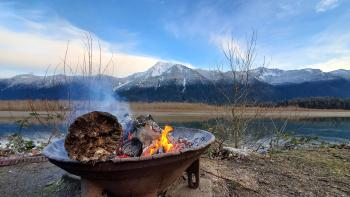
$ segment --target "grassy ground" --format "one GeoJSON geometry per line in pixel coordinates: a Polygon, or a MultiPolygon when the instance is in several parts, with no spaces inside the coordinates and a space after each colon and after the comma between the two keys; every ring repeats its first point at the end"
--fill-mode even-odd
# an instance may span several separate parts
{"type": "MultiPolygon", "coordinates": [[[[187,188],[185,177],[181,177],[168,189],[167,196],[181,196],[185,194],[190,197],[203,196],[350,196],[350,151],[346,149],[330,148],[318,148],[316,149],[303,149],[286,151],[264,156],[258,155],[242,158],[231,158],[227,159],[202,157],[201,162],[201,184],[199,189],[193,191],[187,188]]],[[[5,167],[0,167],[0,190],[1,196],[79,196],[80,190],[80,182],[66,177],[61,178],[65,172],[47,162],[33,164],[23,164],[5,167]]]]}

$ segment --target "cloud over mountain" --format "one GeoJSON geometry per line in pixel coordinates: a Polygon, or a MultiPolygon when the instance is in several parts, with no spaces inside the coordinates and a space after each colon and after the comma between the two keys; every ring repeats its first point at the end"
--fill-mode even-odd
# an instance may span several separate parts
{"type": "Polygon", "coordinates": [[[101,56],[102,65],[107,66],[107,73],[116,76],[126,76],[135,72],[145,70],[155,64],[160,58],[143,55],[128,53],[129,49],[138,46],[134,41],[126,41],[122,43],[115,43],[106,41],[98,37],[97,35],[75,26],[58,16],[48,17],[46,12],[38,10],[26,10],[23,12],[14,12],[12,3],[0,3],[0,10],[7,10],[0,13],[0,65],[2,69],[1,77],[6,77],[20,73],[26,73],[45,74],[48,68],[50,73],[62,73],[63,69],[63,63],[65,58],[71,74],[81,73],[83,62],[86,61],[88,49],[87,43],[88,41],[87,36],[91,36],[92,41],[93,61],[93,65],[99,65],[101,56]],[[67,49],[67,56],[65,55],[67,49]]]}

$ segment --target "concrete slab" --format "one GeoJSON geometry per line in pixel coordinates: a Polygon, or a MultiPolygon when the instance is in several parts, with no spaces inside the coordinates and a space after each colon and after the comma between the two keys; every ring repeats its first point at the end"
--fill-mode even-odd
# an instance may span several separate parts
{"type": "Polygon", "coordinates": [[[183,183],[179,184],[172,189],[172,190],[167,193],[167,196],[172,197],[185,197],[183,196],[190,197],[211,197],[215,195],[213,195],[213,191],[212,184],[213,186],[212,180],[205,178],[201,178],[199,188],[196,189],[192,189],[188,187],[187,183],[183,183]]]}

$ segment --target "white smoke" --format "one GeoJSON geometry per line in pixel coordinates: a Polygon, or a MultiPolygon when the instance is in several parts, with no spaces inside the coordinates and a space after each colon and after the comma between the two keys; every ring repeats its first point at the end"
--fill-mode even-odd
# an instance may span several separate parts
{"type": "Polygon", "coordinates": [[[112,62],[102,63],[106,62],[101,54],[101,47],[98,41],[94,42],[93,37],[88,33],[84,46],[86,50],[83,56],[77,64],[79,65],[71,65],[69,58],[69,45],[67,45],[66,53],[62,62],[59,63],[60,67],[55,69],[53,75],[57,75],[56,71],[58,70],[62,72],[63,80],[66,87],[65,91],[61,93],[62,97],[69,100],[69,107],[71,111],[67,118],[68,120],[68,124],[72,122],[76,117],[92,111],[101,111],[110,113],[117,117],[119,121],[123,120],[126,114],[132,115],[131,113],[128,102],[121,99],[113,89],[117,82],[117,78],[113,78],[116,74],[112,73],[118,69],[118,65],[112,62]],[[70,95],[76,95],[72,99],[70,95]]]}

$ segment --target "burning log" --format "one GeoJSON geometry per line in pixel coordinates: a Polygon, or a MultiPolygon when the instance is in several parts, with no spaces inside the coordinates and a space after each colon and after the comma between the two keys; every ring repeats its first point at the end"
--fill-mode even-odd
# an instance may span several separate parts
{"type": "Polygon", "coordinates": [[[100,160],[98,161],[106,161],[115,151],[120,149],[121,145],[122,127],[119,123],[116,117],[106,112],[94,111],[83,115],[77,118],[70,126],[65,141],[65,147],[67,151],[70,158],[84,162],[100,160]]]}
{"type": "MultiPolygon", "coordinates": [[[[179,139],[175,140],[169,133],[173,131],[173,128],[170,126],[165,126],[163,131],[153,119],[151,115],[144,116],[142,115],[138,117],[132,122],[131,130],[128,126],[127,132],[129,132],[126,138],[126,140],[122,149],[122,154],[133,157],[138,156],[148,156],[156,154],[165,153],[175,151],[179,151],[192,145],[193,144],[184,139],[179,139]]],[[[124,121],[123,125],[127,125],[124,121]]]]}
{"type": "Polygon", "coordinates": [[[132,157],[141,156],[143,148],[148,146],[152,143],[157,139],[160,138],[162,130],[153,119],[154,118],[150,115],[143,116],[145,115],[138,116],[135,120],[131,120],[131,119],[127,114],[122,122],[123,127],[124,131],[124,141],[122,149],[122,154],[127,155],[132,157]]]}
{"type": "Polygon", "coordinates": [[[125,155],[133,157],[137,157],[141,155],[142,153],[142,149],[143,145],[142,144],[137,138],[132,138],[134,139],[129,140],[123,145],[122,149],[122,153],[125,155]]]}
{"type": "Polygon", "coordinates": [[[144,116],[140,116],[133,120],[127,114],[120,124],[114,115],[104,112],[95,111],[83,115],[77,118],[70,126],[65,141],[65,147],[70,158],[73,159],[84,162],[93,161],[105,161],[109,159],[115,158],[136,157],[178,151],[191,146],[192,144],[183,139],[174,139],[171,135],[167,135],[174,129],[171,127],[166,125],[163,131],[154,120],[151,115],[144,116]]]}
{"type": "Polygon", "coordinates": [[[173,147],[173,146],[172,142],[171,144],[168,138],[168,133],[174,130],[173,129],[173,128],[169,126],[165,126],[164,130],[162,132],[161,137],[154,140],[151,145],[144,149],[142,155],[144,156],[151,155],[159,153],[163,153],[172,151],[173,147]]]}
{"type": "Polygon", "coordinates": [[[155,140],[161,137],[162,130],[153,119],[154,118],[150,115],[145,116],[141,115],[142,116],[137,117],[133,124],[133,127],[130,136],[130,138],[137,138],[144,146],[148,146],[155,140]]]}

